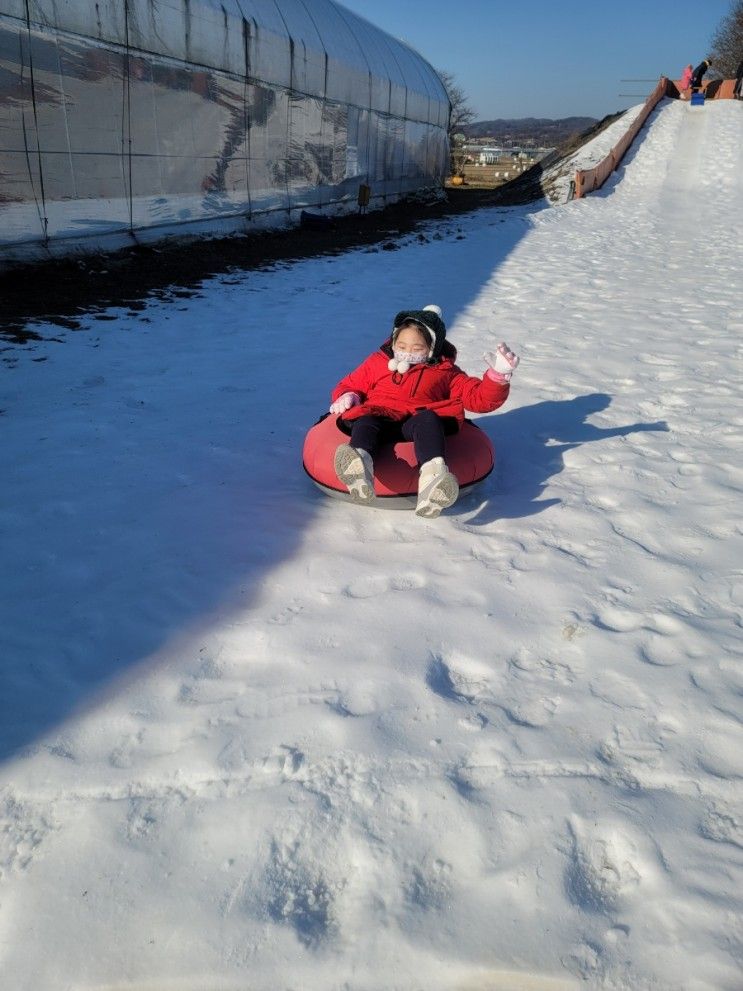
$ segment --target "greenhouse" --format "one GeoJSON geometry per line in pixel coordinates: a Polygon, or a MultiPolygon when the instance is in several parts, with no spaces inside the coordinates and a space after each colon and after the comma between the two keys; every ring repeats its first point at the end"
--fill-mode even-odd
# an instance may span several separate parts
{"type": "Polygon", "coordinates": [[[303,210],[329,215],[383,205],[420,190],[441,189],[447,170],[449,101],[437,73],[418,53],[332,0],[97,0],[0,0],[0,260],[41,258],[78,251],[105,250],[176,235],[222,235],[296,224],[303,210]]]}

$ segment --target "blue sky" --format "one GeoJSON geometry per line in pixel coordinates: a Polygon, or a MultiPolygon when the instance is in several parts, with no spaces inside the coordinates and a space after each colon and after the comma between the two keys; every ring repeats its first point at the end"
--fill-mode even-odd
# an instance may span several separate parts
{"type": "Polygon", "coordinates": [[[344,5],[416,49],[437,68],[453,73],[479,119],[526,117],[602,116],[638,103],[653,87],[653,83],[627,83],[622,79],[656,79],[663,74],[677,77],[689,61],[695,65],[707,55],[712,35],[731,6],[730,0],[621,0],[617,2],[556,3],[549,0],[448,0],[340,0],[344,5]],[[619,94],[640,94],[626,98],[619,94]]]}

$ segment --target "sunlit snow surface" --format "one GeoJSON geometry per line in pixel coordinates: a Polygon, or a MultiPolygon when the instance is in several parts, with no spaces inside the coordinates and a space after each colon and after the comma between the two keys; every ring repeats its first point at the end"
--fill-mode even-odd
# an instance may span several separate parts
{"type": "Polygon", "coordinates": [[[739,991],[743,984],[743,579],[740,229],[743,212],[743,104],[721,101],[699,111],[665,101],[616,177],[597,195],[558,208],[492,210],[431,224],[390,251],[370,249],[215,278],[193,299],[154,300],[141,312],[71,333],[47,324],[36,329],[49,340],[13,351],[18,363],[2,365],[2,716],[0,739],[0,974],[13,991],[109,988],[156,991],[421,991],[608,988],[629,991],[739,991]],[[483,488],[435,521],[327,500],[301,471],[301,444],[340,376],[383,340],[398,309],[440,304],[464,368],[481,374],[481,353],[504,339],[523,356],[507,405],[478,421],[496,445],[499,466],[483,488]]]}

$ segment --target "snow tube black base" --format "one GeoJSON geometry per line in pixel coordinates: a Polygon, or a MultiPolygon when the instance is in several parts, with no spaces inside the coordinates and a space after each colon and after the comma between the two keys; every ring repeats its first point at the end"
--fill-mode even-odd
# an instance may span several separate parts
{"type": "MultiPolygon", "coordinates": [[[[401,441],[382,447],[375,457],[374,489],[377,497],[370,505],[388,509],[414,509],[417,500],[418,468],[412,442],[401,441]]],[[[455,475],[459,483],[461,496],[470,492],[492,472],[494,465],[494,451],[488,436],[471,421],[465,421],[459,433],[446,437],[446,461],[450,471],[455,475]]],[[[306,435],[303,453],[303,466],[308,475],[323,492],[331,497],[351,500],[348,491],[335,474],[333,464],[335,452],[339,445],[350,442],[348,435],[338,428],[336,416],[328,415],[313,426],[306,435]]]]}

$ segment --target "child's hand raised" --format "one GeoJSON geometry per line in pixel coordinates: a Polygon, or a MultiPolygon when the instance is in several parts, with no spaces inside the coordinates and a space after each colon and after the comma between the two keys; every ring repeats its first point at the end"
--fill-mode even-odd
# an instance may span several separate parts
{"type": "Polygon", "coordinates": [[[329,410],[330,414],[340,414],[346,411],[352,407],[360,404],[361,400],[359,395],[354,392],[346,392],[340,396],[337,400],[330,405],[329,410]]]}
{"type": "Polygon", "coordinates": [[[486,373],[488,377],[502,384],[510,382],[512,375],[519,363],[520,359],[513,351],[511,351],[506,343],[500,343],[495,352],[486,352],[483,356],[489,367],[486,373]]]}

